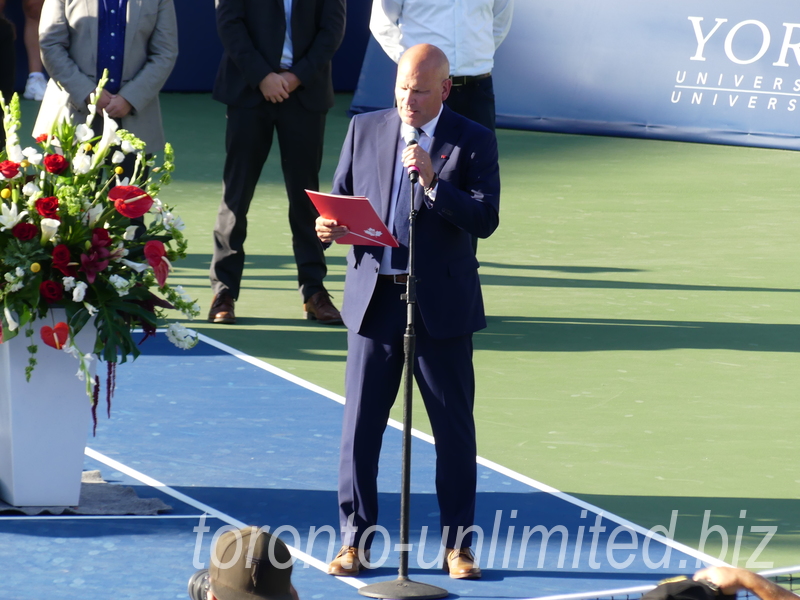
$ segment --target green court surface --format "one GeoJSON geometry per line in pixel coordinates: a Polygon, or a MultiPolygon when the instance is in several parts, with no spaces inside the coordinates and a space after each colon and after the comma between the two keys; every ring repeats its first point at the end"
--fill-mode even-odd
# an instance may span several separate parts
{"type": "MultiPolygon", "coordinates": [[[[756,569],[800,564],[800,445],[798,441],[800,370],[800,155],[785,151],[499,130],[502,184],[501,225],[493,237],[480,243],[479,254],[489,327],[475,336],[477,389],[476,413],[480,455],[648,527],[672,527],[677,540],[726,560],[756,569]],[[756,552],[768,527],[778,528],[770,541],[756,552]]],[[[303,321],[291,250],[286,204],[276,144],[250,212],[247,268],[235,326],[210,325],[202,319],[191,324],[196,330],[340,394],[343,390],[346,331],[303,321]]],[[[207,310],[211,297],[207,276],[224,154],[224,108],[205,95],[163,95],[165,129],[178,154],[175,180],[161,197],[186,221],[191,255],[172,274],[207,310]]],[[[345,132],[350,96],[341,95],[329,116],[321,189],[327,192],[345,132]]],[[[346,247],[330,248],[328,288],[341,304],[346,247]]],[[[416,410],[416,427],[428,431],[423,410],[416,410]]],[[[33,120],[34,103],[24,102],[26,123],[33,120]]]]}

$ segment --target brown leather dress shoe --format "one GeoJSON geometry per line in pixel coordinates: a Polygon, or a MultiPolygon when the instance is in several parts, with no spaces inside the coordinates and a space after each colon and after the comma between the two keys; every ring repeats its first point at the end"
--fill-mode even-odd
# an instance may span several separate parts
{"type": "Polygon", "coordinates": [[[333,325],[342,324],[342,318],[340,313],[331,302],[329,293],[324,290],[312,295],[304,305],[305,317],[309,320],[317,320],[320,324],[333,325]]]}
{"type": "Polygon", "coordinates": [[[477,579],[481,578],[481,569],[475,564],[475,560],[472,552],[470,548],[465,548],[455,549],[447,548],[443,567],[446,572],[449,572],[450,577],[456,579],[477,579]]]}
{"type": "Polygon", "coordinates": [[[225,293],[222,293],[214,296],[208,316],[208,321],[213,323],[230,324],[236,324],[236,319],[234,309],[235,300],[225,293]]]}
{"type": "MultiPolygon", "coordinates": [[[[350,546],[343,546],[328,568],[328,574],[336,576],[356,576],[362,570],[368,567],[360,560],[358,548],[350,546]]],[[[365,550],[363,557],[365,561],[369,561],[369,550],[365,550]]]]}

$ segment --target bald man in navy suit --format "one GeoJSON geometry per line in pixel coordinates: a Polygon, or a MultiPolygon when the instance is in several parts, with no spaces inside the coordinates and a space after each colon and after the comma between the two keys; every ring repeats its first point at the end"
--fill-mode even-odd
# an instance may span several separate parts
{"type": "MultiPolygon", "coordinates": [[[[399,61],[396,85],[397,108],[355,116],[351,122],[334,178],[333,193],[367,197],[384,222],[395,228],[401,247],[354,246],[348,256],[342,316],[348,331],[345,404],[339,474],[339,504],[343,547],[328,568],[331,575],[356,575],[368,562],[367,551],[372,541],[367,529],[377,524],[377,471],[383,433],[401,381],[404,358],[403,336],[406,328],[406,303],[401,299],[407,279],[407,236],[400,224],[409,212],[402,205],[407,167],[419,169],[419,183],[414,202],[419,207],[415,241],[418,313],[414,372],[429,416],[437,446],[436,484],[441,516],[442,542],[446,549],[445,569],[455,578],[479,578],[481,573],[470,550],[476,491],[476,445],[473,412],[475,388],[472,361],[472,333],[486,326],[476,258],[472,248],[471,235],[486,238],[498,227],[500,186],[496,140],[492,132],[442,106],[451,88],[447,57],[435,46],[420,44],[409,49],[399,61]],[[404,139],[417,133],[420,143],[408,147],[404,139]]],[[[319,240],[327,244],[348,233],[347,227],[320,216],[316,227],[319,240]]]]}

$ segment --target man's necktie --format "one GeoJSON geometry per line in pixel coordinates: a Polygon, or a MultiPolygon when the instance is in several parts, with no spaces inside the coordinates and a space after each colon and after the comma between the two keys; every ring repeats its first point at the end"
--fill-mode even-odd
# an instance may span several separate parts
{"type": "MultiPolygon", "coordinates": [[[[407,171],[404,167],[401,172],[401,180],[399,188],[398,196],[396,200],[393,227],[393,234],[401,246],[392,249],[392,258],[391,265],[393,269],[408,271],[409,255],[408,245],[409,241],[409,218],[411,207],[410,201],[411,183],[408,177],[407,171]]],[[[420,137],[425,134],[420,130],[418,130],[420,137]]]]}

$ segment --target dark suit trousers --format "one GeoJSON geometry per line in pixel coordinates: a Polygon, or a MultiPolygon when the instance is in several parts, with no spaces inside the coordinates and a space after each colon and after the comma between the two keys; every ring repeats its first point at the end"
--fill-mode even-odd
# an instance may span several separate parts
{"type": "Polygon", "coordinates": [[[466,85],[454,86],[445,102],[453,111],[474,121],[495,132],[495,122],[496,116],[492,77],[490,76],[485,78],[472,81],[466,85]]]}
{"type": "MultiPolygon", "coordinates": [[[[445,102],[451,110],[484,126],[494,132],[496,116],[492,77],[490,76],[485,78],[472,81],[466,85],[454,86],[445,102]]],[[[472,236],[473,251],[477,254],[478,240],[477,236],[472,236]]]]}
{"type": "MultiPolygon", "coordinates": [[[[244,243],[247,235],[247,214],[262,170],[272,146],[273,132],[277,131],[282,167],[289,204],[289,221],[298,276],[298,285],[304,301],[323,289],[323,280],[327,272],[323,248],[315,233],[315,219],[319,215],[304,190],[309,189],[318,190],[326,112],[306,111],[293,93],[289,99],[277,104],[265,102],[253,108],[228,107],[227,114],[226,149],[227,154],[223,174],[223,195],[214,230],[214,251],[210,274],[212,288],[215,293],[228,292],[234,299],[238,298],[245,261],[244,243]]],[[[259,235],[266,234],[261,228],[259,235]]]]}
{"type": "MultiPolygon", "coordinates": [[[[378,494],[376,480],[384,430],[401,382],[404,359],[403,337],[406,327],[406,304],[399,296],[405,292],[405,286],[379,280],[359,334],[348,330],[348,352],[346,370],[346,401],[344,413],[339,476],[340,523],[343,545],[359,546],[366,529],[378,523],[378,494]],[[347,521],[357,530],[352,532],[347,521]]],[[[471,546],[471,533],[462,533],[473,524],[477,480],[475,427],[472,413],[475,387],[472,360],[472,335],[467,335],[443,340],[431,338],[418,313],[416,321],[415,377],[420,389],[436,441],[436,486],[444,544],[448,547],[471,546]]],[[[363,547],[370,547],[372,536],[368,534],[363,547]]]]}

